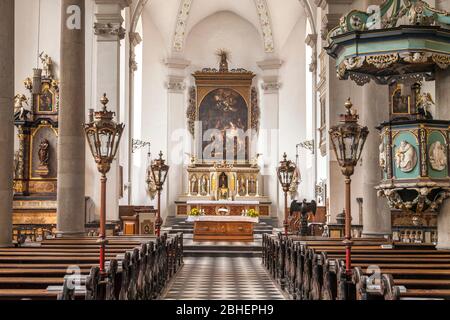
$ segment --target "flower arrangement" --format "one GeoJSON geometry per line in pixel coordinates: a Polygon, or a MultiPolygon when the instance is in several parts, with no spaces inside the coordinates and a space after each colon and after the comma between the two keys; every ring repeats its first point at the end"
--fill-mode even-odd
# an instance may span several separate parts
{"type": "Polygon", "coordinates": [[[250,209],[248,210],[246,215],[249,217],[255,218],[259,217],[259,212],[258,212],[254,209],[250,209]]]}
{"type": "Polygon", "coordinates": [[[190,212],[189,213],[190,216],[200,216],[201,214],[200,210],[197,208],[191,208],[190,212]]]}

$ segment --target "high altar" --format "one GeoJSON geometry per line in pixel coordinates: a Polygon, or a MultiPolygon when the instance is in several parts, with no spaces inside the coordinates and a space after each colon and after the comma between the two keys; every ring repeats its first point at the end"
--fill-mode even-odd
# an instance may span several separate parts
{"type": "Polygon", "coordinates": [[[187,170],[188,182],[186,194],[180,196],[176,203],[177,215],[187,215],[192,208],[198,208],[206,215],[240,215],[244,210],[256,209],[261,216],[270,216],[270,204],[268,197],[264,196],[260,169],[257,162],[259,156],[255,149],[259,127],[259,121],[260,113],[258,103],[257,90],[251,85],[256,74],[243,69],[228,69],[227,53],[222,51],[218,53],[220,60],[219,70],[206,68],[193,74],[196,86],[191,89],[187,115],[189,129],[194,139],[195,151],[191,158],[191,163],[187,170]]]}

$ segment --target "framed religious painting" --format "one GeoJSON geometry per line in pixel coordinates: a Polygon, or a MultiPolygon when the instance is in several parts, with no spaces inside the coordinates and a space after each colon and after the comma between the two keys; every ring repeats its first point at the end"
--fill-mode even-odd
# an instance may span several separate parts
{"type": "Polygon", "coordinates": [[[256,91],[252,86],[252,81],[255,76],[252,72],[241,69],[230,71],[226,68],[218,71],[214,69],[204,69],[193,74],[196,84],[195,90],[191,95],[191,101],[192,105],[188,115],[196,147],[196,158],[202,163],[208,164],[224,162],[238,164],[249,163],[250,157],[250,150],[253,138],[259,124],[254,118],[259,116],[259,110],[257,106],[256,91]]]}

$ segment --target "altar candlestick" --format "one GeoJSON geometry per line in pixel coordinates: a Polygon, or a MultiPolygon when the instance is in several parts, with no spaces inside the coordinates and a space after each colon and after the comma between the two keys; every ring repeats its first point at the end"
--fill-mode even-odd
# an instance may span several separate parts
{"type": "Polygon", "coordinates": [[[248,198],[249,194],[249,181],[247,177],[246,182],[246,195],[248,198]]]}

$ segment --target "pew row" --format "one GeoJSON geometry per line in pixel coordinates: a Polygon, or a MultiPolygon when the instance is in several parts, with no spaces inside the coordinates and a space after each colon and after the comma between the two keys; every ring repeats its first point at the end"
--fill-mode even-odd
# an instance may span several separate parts
{"type": "Polygon", "coordinates": [[[345,248],[342,243],[342,239],[316,238],[311,240],[294,236],[271,235],[265,234],[263,238],[263,264],[282,289],[289,293],[292,299],[319,300],[384,299],[388,300],[407,299],[450,299],[449,293],[450,285],[450,250],[437,250],[429,245],[398,243],[390,242],[384,239],[354,239],[352,251],[352,278],[349,283],[345,270],[345,248]]]}
{"type": "Polygon", "coordinates": [[[183,264],[183,234],[169,235],[165,234],[159,238],[153,237],[107,237],[108,242],[106,246],[106,271],[101,275],[98,265],[98,247],[97,238],[86,237],[78,238],[45,240],[39,247],[0,248],[0,300],[12,299],[52,300],[56,299],[67,300],[77,299],[96,300],[139,300],[156,299],[160,296],[167,284],[183,264]]]}

